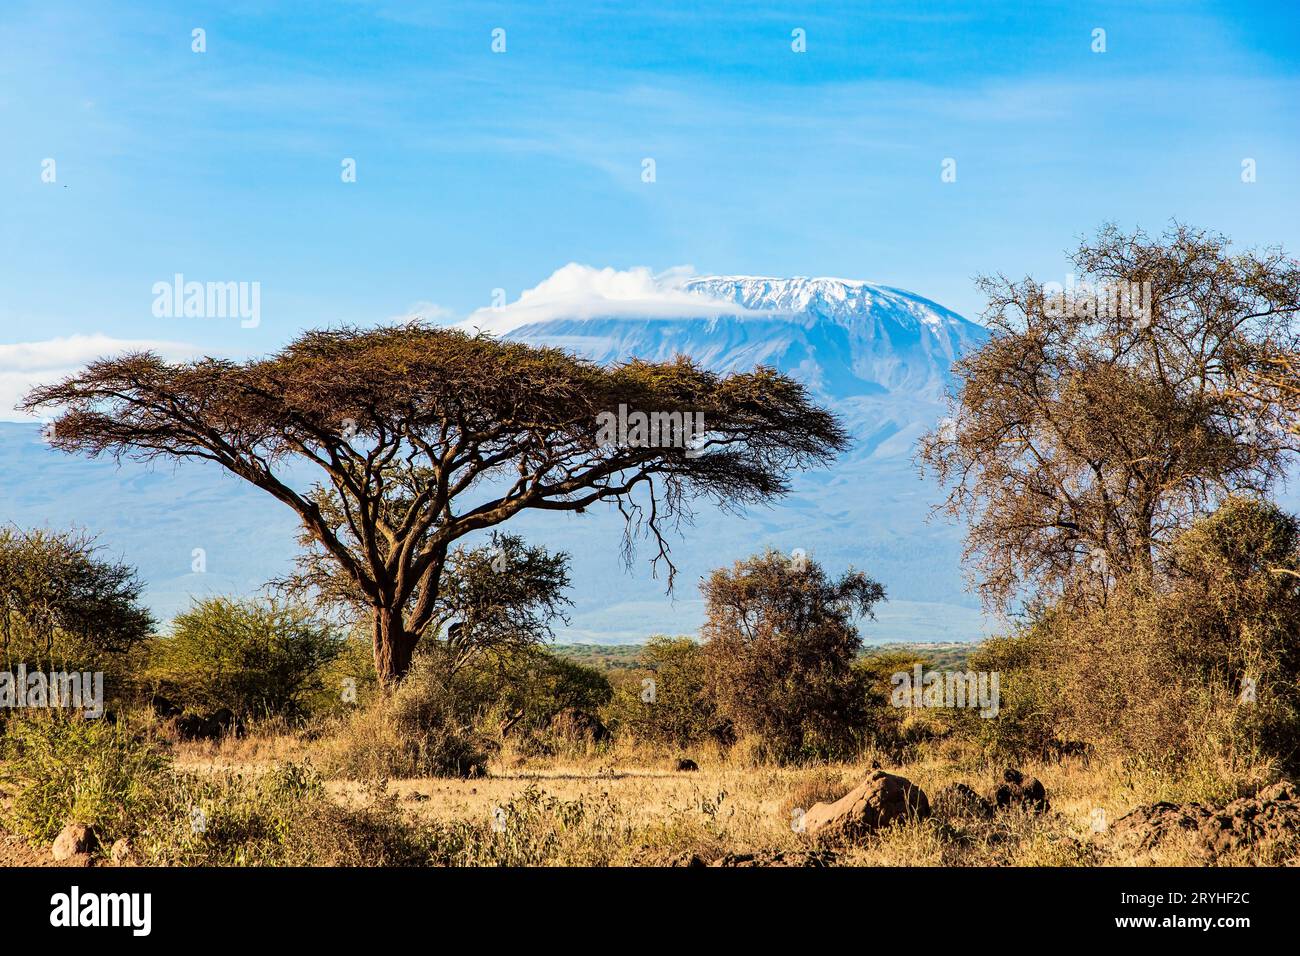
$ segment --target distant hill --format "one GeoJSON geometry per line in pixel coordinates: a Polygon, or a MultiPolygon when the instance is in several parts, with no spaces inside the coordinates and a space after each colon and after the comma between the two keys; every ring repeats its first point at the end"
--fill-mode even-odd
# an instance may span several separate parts
{"type": "MultiPolygon", "coordinates": [[[[585,644],[555,644],[548,647],[553,654],[603,672],[637,668],[641,665],[640,657],[645,645],[638,644],[605,645],[585,644]]],[[[913,643],[891,642],[864,647],[864,655],[897,654],[913,655],[921,659],[926,666],[938,670],[964,670],[973,644],[961,642],[939,643],[913,643]]]]}
{"type": "MultiPolygon", "coordinates": [[[[593,317],[512,322],[496,331],[516,340],[559,345],[604,362],[689,355],[720,372],[771,364],[807,383],[815,397],[843,417],[856,443],[833,467],[798,475],[787,498],[736,517],[702,506],[671,544],[680,575],[672,598],[640,559],[629,572],[619,561],[621,522],[613,508],[590,508],[586,514],[523,514],[510,527],[535,542],[571,553],[574,607],[570,626],[556,632],[567,643],[639,642],[654,633],[692,633],[701,620],[698,580],[712,569],[767,547],[804,550],[835,573],[853,565],[883,582],[890,597],[863,631],[870,640],[963,641],[979,638],[988,626],[963,584],[959,561],[961,528],[926,519],[940,491],[918,477],[912,459],[917,438],[940,418],[951,362],[987,338],[984,328],[918,295],[882,285],[840,279],[733,277],[697,277],[684,284],[688,304],[698,297],[701,317],[593,317]]],[[[41,441],[35,424],[0,424],[0,519],[21,525],[82,526],[96,533],[109,552],[138,567],[148,585],[147,598],[161,619],[169,619],[196,594],[248,593],[289,568],[296,549],[296,521],[288,509],[206,462],[140,464],[88,460],[53,451],[41,441]],[[201,549],[207,570],[195,571],[195,549],[201,549]]]]}

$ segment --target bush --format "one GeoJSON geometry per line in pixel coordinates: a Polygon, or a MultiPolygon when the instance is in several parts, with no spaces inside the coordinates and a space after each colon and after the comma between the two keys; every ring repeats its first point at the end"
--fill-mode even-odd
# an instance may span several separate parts
{"type": "Polygon", "coordinates": [[[1058,731],[1060,704],[1056,689],[1055,668],[1050,665],[1054,614],[1040,614],[1015,633],[985,640],[969,657],[969,667],[976,672],[999,673],[999,712],[995,719],[985,719],[969,711],[960,713],[955,721],[963,736],[977,741],[984,751],[1018,761],[1040,758],[1051,753],[1058,731]]]}
{"type": "Polygon", "coordinates": [[[216,598],[196,602],[191,609],[175,618],[171,636],[157,639],[152,649],[149,675],[164,694],[191,710],[209,712],[227,707],[239,718],[302,717],[309,697],[324,691],[323,669],[340,655],[346,646],[334,628],[317,620],[309,609],[298,605],[216,598]]]}
{"type": "Polygon", "coordinates": [[[640,656],[640,667],[617,674],[613,696],[605,712],[606,720],[617,733],[647,743],[678,748],[690,747],[708,739],[730,743],[728,729],[718,715],[708,688],[706,662],[702,646],[690,638],[656,636],[649,639],[640,656]]]}
{"type": "Polygon", "coordinates": [[[359,707],[369,706],[381,693],[373,662],[373,640],[367,630],[358,628],[350,631],[342,638],[337,655],[320,669],[316,688],[304,696],[304,710],[320,723],[350,714],[359,707]]]}
{"type": "Polygon", "coordinates": [[[1014,637],[990,644],[972,659],[973,667],[1002,670],[1002,713],[981,731],[998,748],[1047,751],[1059,740],[1083,742],[1134,767],[1186,774],[1191,766],[1227,775],[1265,763],[1289,772],[1300,768],[1300,525],[1272,504],[1231,496],[1216,512],[1197,521],[1166,550],[1157,578],[1129,576],[1115,582],[1104,606],[1083,610],[1053,609],[1040,614],[1014,637]]]}
{"type": "Polygon", "coordinates": [[[319,775],[308,766],[288,763],[252,777],[233,773],[196,775],[176,772],[169,757],[153,743],[122,725],[51,715],[10,720],[3,739],[4,781],[16,791],[4,823],[16,832],[43,843],[51,841],[68,821],[82,822],[94,827],[103,854],[119,838],[129,839],[141,863],[154,865],[217,866],[246,865],[375,866],[444,864],[466,856],[464,828],[432,828],[407,822],[391,795],[376,791],[363,807],[340,807],[328,799],[319,775]]]}
{"type": "Polygon", "coordinates": [[[327,771],[352,779],[369,780],[403,777],[471,776],[484,774],[495,740],[478,730],[463,700],[458,700],[452,680],[439,654],[419,653],[406,677],[391,695],[381,696],[346,719],[338,735],[323,746],[323,760],[327,771]]]}
{"type": "Polygon", "coordinates": [[[853,570],[832,581],[818,564],[805,558],[799,560],[771,551],[714,572],[702,587],[707,604],[704,628],[707,691],[720,716],[730,721],[739,735],[758,735],[771,759],[779,762],[852,756],[860,748],[867,715],[862,675],[853,666],[862,644],[853,620],[856,615],[870,615],[874,605],[885,597],[882,586],[853,570]]]}
{"type": "Polygon", "coordinates": [[[616,854],[632,842],[630,826],[620,821],[622,816],[607,794],[564,801],[531,785],[495,810],[491,826],[477,829],[467,841],[454,865],[505,866],[515,867],[559,865],[606,866],[616,862],[616,854]]]}
{"type": "Polygon", "coordinates": [[[892,706],[893,686],[892,677],[897,672],[910,672],[917,663],[928,665],[928,660],[913,653],[894,650],[870,652],[853,663],[865,693],[865,722],[862,728],[863,742],[901,762],[913,756],[908,750],[909,737],[904,724],[910,719],[915,723],[916,711],[892,706]]]}
{"type": "Polygon", "coordinates": [[[93,826],[103,839],[130,834],[134,822],[156,812],[171,781],[169,760],[155,745],[130,732],[124,725],[53,712],[36,715],[12,717],[5,726],[0,777],[16,791],[6,821],[13,830],[43,841],[51,841],[67,823],[75,821],[93,826]]]}
{"type": "Polygon", "coordinates": [[[593,715],[609,701],[612,691],[608,678],[597,670],[561,657],[535,645],[484,649],[475,659],[454,674],[452,685],[461,707],[471,711],[478,720],[493,718],[503,733],[514,731],[545,731],[559,714],[573,711],[593,715]]]}
{"type": "Polygon", "coordinates": [[[320,776],[309,766],[286,762],[255,778],[231,773],[214,776],[179,775],[165,811],[154,815],[132,841],[143,862],[157,865],[212,866],[418,866],[444,860],[452,851],[442,844],[448,834],[404,819],[394,797],[381,789],[372,790],[366,803],[359,807],[338,806],[327,797],[320,776]]]}
{"type": "Polygon", "coordinates": [[[149,636],[154,620],[138,601],[143,587],[134,570],[124,565],[100,560],[94,539],[76,532],[53,533],[4,527],[0,529],[0,619],[3,623],[3,666],[10,669],[20,663],[42,668],[56,667],[105,670],[108,662],[138,646],[149,636]]]}

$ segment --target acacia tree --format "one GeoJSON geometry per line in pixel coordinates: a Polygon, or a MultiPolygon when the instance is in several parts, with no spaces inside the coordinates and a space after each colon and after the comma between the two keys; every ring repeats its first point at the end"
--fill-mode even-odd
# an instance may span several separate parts
{"type": "Polygon", "coordinates": [[[26,411],[59,410],[50,438],[55,448],[147,460],[161,457],[211,460],[293,508],[314,544],[336,564],[372,613],[375,671],[386,687],[406,674],[416,645],[435,623],[442,578],[452,546],[467,535],[498,525],[527,509],[580,512],[602,501],[617,506],[626,521],[625,556],[639,534],[655,544],[654,563],[665,562],[671,589],[673,570],[664,533],[691,516],[694,499],[732,508],[784,494],[793,469],[829,462],[848,440],[835,417],[810,402],[802,385],[768,368],[720,377],[682,358],[666,363],[632,362],[607,368],[557,350],[414,324],[396,328],[309,331],[271,357],[240,363],[210,358],[174,365],[147,351],[99,360],[59,383],[34,389],[23,401],[26,411]],[[612,443],[601,437],[597,418],[621,408],[703,416],[708,432],[693,444],[612,443]],[[307,490],[294,485],[290,470],[303,461],[318,469],[323,479],[307,490]]]}
{"type": "Polygon", "coordinates": [[[701,587],[706,603],[706,619],[702,629],[709,689],[720,716],[730,720],[739,733],[755,733],[784,760],[807,754],[845,756],[851,749],[852,735],[865,719],[866,690],[852,665],[863,644],[853,621],[855,616],[871,617],[875,605],[886,597],[884,588],[861,572],[852,571],[832,580],[817,562],[769,551],[714,571],[701,587]]]}
{"type": "Polygon", "coordinates": [[[1175,224],[1158,239],[1105,226],[1070,257],[1081,278],[1073,292],[1051,288],[1029,278],[1016,282],[1000,275],[979,280],[990,301],[984,319],[992,338],[953,367],[959,385],[945,422],[923,439],[917,458],[951,489],[941,509],[968,520],[967,552],[976,584],[989,605],[1004,608],[1025,584],[1087,603],[1102,599],[1116,574],[1152,574],[1160,547],[1233,490],[1264,494],[1275,484],[1296,447],[1297,410],[1282,388],[1260,377],[1283,357],[1297,354],[1293,319],[1300,306],[1300,266],[1277,249],[1235,254],[1227,238],[1175,224]]]}
{"type": "MultiPolygon", "coordinates": [[[[563,592],[569,586],[568,555],[529,545],[519,536],[493,530],[488,543],[475,547],[456,546],[445,562],[426,632],[440,639],[447,672],[453,675],[487,650],[505,653],[544,643],[554,635],[550,624],[572,603],[563,592]]],[[[304,532],[298,539],[303,548],[296,573],[273,583],[293,598],[310,600],[341,612],[352,624],[371,612],[365,595],[311,534],[304,532]]],[[[340,532],[351,549],[358,545],[342,527],[340,532]]]]}
{"type": "Polygon", "coordinates": [[[102,653],[124,653],[148,637],[154,624],[149,612],[138,603],[142,587],[134,568],[101,559],[93,538],[79,532],[54,533],[5,527],[0,529],[0,653],[7,667],[13,660],[52,664],[57,655],[84,663],[102,653]]]}

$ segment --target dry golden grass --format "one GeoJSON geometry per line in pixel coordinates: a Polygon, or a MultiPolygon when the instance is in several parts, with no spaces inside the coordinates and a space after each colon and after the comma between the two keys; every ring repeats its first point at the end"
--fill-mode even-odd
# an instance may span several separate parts
{"type": "MultiPolygon", "coordinates": [[[[384,784],[411,821],[490,828],[504,808],[535,807],[539,799],[553,809],[523,812],[528,827],[566,831],[539,851],[539,835],[530,836],[542,861],[562,865],[664,865],[697,855],[707,860],[731,853],[810,849],[813,841],[792,826],[792,812],[841,795],[872,772],[872,756],[857,762],[808,767],[752,767],[715,753],[691,753],[701,770],[683,773],[672,770],[677,754],[656,754],[622,746],[608,752],[590,750],[563,758],[541,759],[503,753],[491,764],[489,776],[473,779],[393,779],[384,784]],[[556,824],[574,814],[581,823],[556,824]]],[[[1026,763],[1020,769],[1043,780],[1052,805],[1050,813],[1000,812],[992,821],[932,819],[890,829],[841,853],[838,863],[870,866],[955,866],[1202,865],[1191,846],[1172,845],[1153,855],[1115,855],[1093,827],[1099,809],[1111,823],[1140,804],[1163,800],[1207,799],[1231,788],[1210,779],[1163,780],[1155,775],[1128,775],[1116,766],[1067,759],[1058,763],[1026,763]]],[[[177,754],[181,769],[256,771],[278,760],[309,758],[312,745],[292,737],[182,746],[177,754]]],[[[881,760],[883,769],[906,776],[931,795],[946,784],[965,782],[984,792],[1000,778],[1001,765],[981,764],[976,755],[944,753],[898,767],[881,760]]],[[[326,792],[342,806],[361,806],[375,798],[374,786],[332,779],[326,792]]],[[[1233,858],[1238,863],[1265,862],[1247,857],[1233,858]]]]}

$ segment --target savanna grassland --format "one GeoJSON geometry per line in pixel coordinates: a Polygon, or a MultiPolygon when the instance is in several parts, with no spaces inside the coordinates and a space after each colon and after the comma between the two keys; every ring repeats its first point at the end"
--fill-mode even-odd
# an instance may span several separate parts
{"type": "MultiPolygon", "coordinates": [[[[599,742],[569,726],[526,737],[508,735],[484,744],[489,757],[469,776],[371,772],[349,763],[355,746],[374,747],[373,722],[384,703],[376,697],[350,718],[337,715],[294,725],[278,718],[199,740],[181,740],[175,717],[162,719],[150,709],[122,713],[116,724],[42,717],[30,723],[25,738],[10,720],[0,850],[6,865],[453,865],[656,866],[706,865],[1035,866],[1279,864],[1296,860],[1295,844],[1276,840],[1209,855],[1191,833],[1147,847],[1115,839],[1098,821],[1117,821],[1136,807],[1161,801],[1221,803],[1256,790],[1270,779],[1268,768],[1218,767],[1176,777],[1082,754],[1018,760],[1015,766],[1043,783],[1051,808],[1006,807],[984,816],[934,798],[956,783],[990,795],[1008,763],[931,714],[913,714],[897,726],[904,751],[867,748],[850,758],[780,764],[751,742],[667,746],[615,736],[599,742]],[[853,841],[828,844],[796,826],[801,811],[842,796],[879,768],[905,777],[931,796],[932,812],[923,819],[904,819],[853,841]],[[88,850],[55,863],[48,847],[69,820],[89,821],[95,838],[88,850]],[[698,769],[678,769],[686,759],[698,769]]],[[[609,670],[641,680],[646,648],[556,647],[556,659],[616,658],[609,670]]],[[[929,651],[949,660],[955,649],[890,645],[863,658],[930,662],[929,651]]]]}
{"type": "Polygon", "coordinates": [[[294,509],[303,525],[297,568],[257,598],[203,597],[161,628],[143,605],[136,573],[78,533],[0,528],[0,702],[4,851],[86,864],[237,865],[1047,865],[1296,863],[1300,839],[1300,520],[1272,498],[1300,456],[1300,264],[1276,247],[1240,252],[1225,236],[1175,223],[1158,237],[1105,225],[1070,256],[1084,282],[1069,291],[997,274],[980,280],[989,339],[954,363],[948,417],[917,443],[916,465],[936,482],[938,512],[966,525],[966,570],[973,589],[1006,626],[978,645],[865,645],[887,587],[865,570],[824,566],[801,549],[732,555],[697,581],[705,610],[698,631],[629,647],[551,646],[571,603],[569,556],[510,533],[509,519],[528,509],[576,513],[612,503],[672,580],[670,540],[697,508],[763,504],[782,497],[796,472],[833,467],[854,438],[805,384],[772,368],[722,374],[689,359],[598,365],[561,349],[426,325],[306,331],[278,353],[242,364],[128,353],[31,391],[23,408],[55,415],[49,442],[68,453],[212,461],[294,509]],[[76,670],[103,680],[91,717],[19,694],[14,670],[76,670]],[[594,426],[625,406],[667,423],[667,442],[603,439],[594,426]],[[671,423],[703,412],[710,431],[688,447],[671,423]],[[292,488],[291,458],[320,472],[310,493],[292,488]]]}

